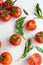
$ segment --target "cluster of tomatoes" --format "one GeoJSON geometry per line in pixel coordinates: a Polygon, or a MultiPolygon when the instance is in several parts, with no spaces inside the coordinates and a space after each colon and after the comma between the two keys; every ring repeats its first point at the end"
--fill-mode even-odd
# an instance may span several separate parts
{"type": "MultiPolygon", "coordinates": [[[[14,2],[11,0],[7,0],[4,2],[1,0],[0,1],[0,17],[4,22],[8,22],[10,20],[11,16],[15,18],[17,18],[21,16],[22,12],[21,8],[17,6],[14,6],[14,2]]],[[[7,65],[11,64],[12,60],[12,55],[8,52],[3,52],[0,56],[0,63],[4,64],[2,65],[7,65]]],[[[28,61],[29,65],[40,65],[42,61],[42,60],[41,56],[37,53],[34,54],[28,58],[28,61]]],[[[18,34],[13,34],[11,35],[9,40],[11,45],[16,46],[20,45],[21,41],[21,36],[18,34]]],[[[36,22],[35,20],[28,20],[25,24],[25,28],[30,31],[34,31],[37,27],[36,22]]],[[[35,39],[37,42],[42,44],[43,42],[43,32],[38,32],[37,34],[36,32],[35,39]]],[[[0,49],[2,45],[2,44],[0,41],[0,49]]]]}
{"type": "MultiPolygon", "coordinates": [[[[35,53],[34,54],[30,56],[27,60],[28,64],[31,65],[40,65],[42,62],[42,57],[39,55],[41,54],[35,53]]],[[[12,60],[12,55],[8,52],[3,52],[0,56],[0,63],[2,63],[4,65],[10,65],[11,64],[13,59],[12,60]]]]}
{"type": "MultiPolygon", "coordinates": [[[[29,65],[40,65],[42,63],[42,57],[40,56],[40,54],[37,53],[35,53],[28,58],[27,61],[29,65]]],[[[13,59],[12,59],[12,55],[9,52],[4,52],[0,55],[0,63],[2,63],[3,65],[8,65],[11,64],[12,61],[13,59]]],[[[9,39],[11,45],[16,46],[20,45],[21,42],[21,36],[19,34],[12,34],[9,39]]],[[[25,24],[26,28],[28,30],[32,29],[31,31],[32,31],[36,29],[36,25],[34,23],[35,23],[35,20],[30,20],[26,22],[26,24],[25,24]],[[30,28],[28,27],[26,25],[30,26],[30,28]],[[33,26],[35,26],[35,28],[32,28],[33,26]],[[28,24],[27,23],[30,23],[30,25],[28,24]],[[32,23],[35,25],[32,25],[32,23]],[[31,26],[32,25],[32,27],[31,26]]],[[[43,43],[43,38],[40,37],[43,35],[43,32],[39,32],[35,35],[35,39],[37,42],[42,44],[43,43]]],[[[0,44],[1,44],[1,41],[0,44]]],[[[0,46],[1,47],[1,46],[0,46]]]]}
{"type": "Polygon", "coordinates": [[[15,18],[17,18],[21,16],[22,12],[21,8],[17,6],[14,6],[14,4],[15,0],[14,2],[11,0],[7,0],[4,2],[1,0],[0,1],[0,17],[4,22],[8,22],[11,18],[11,16],[15,18]]]}

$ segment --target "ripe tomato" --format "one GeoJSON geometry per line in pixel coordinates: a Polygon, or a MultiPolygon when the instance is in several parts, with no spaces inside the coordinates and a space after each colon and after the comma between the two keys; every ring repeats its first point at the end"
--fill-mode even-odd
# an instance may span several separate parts
{"type": "Polygon", "coordinates": [[[0,63],[7,65],[8,63],[8,65],[11,64],[12,60],[12,55],[8,52],[3,52],[0,56],[0,63]]]}
{"type": "Polygon", "coordinates": [[[0,0],[0,4],[4,3],[2,2],[4,1],[0,0]]]}
{"type": "Polygon", "coordinates": [[[38,32],[37,34],[36,32],[35,39],[36,41],[41,44],[43,43],[43,32],[38,32]]]}
{"type": "Polygon", "coordinates": [[[2,46],[2,42],[0,40],[0,49],[2,46]]]}
{"type": "Polygon", "coordinates": [[[10,19],[11,18],[10,14],[7,13],[9,12],[2,12],[1,17],[1,18],[4,22],[8,22],[10,19]]]}
{"type": "Polygon", "coordinates": [[[40,65],[42,62],[42,56],[41,58],[40,54],[36,53],[34,54],[28,58],[28,64],[31,65],[40,65]]]}
{"type": "Polygon", "coordinates": [[[4,4],[6,9],[9,10],[12,8],[13,4],[14,4],[12,0],[6,0],[4,4]]]}
{"type": "Polygon", "coordinates": [[[21,38],[19,34],[14,34],[12,35],[11,35],[10,39],[10,43],[15,46],[18,46],[21,42],[21,38]]]}
{"type": "Polygon", "coordinates": [[[26,29],[30,31],[31,31],[35,30],[37,26],[36,25],[36,24],[35,20],[28,20],[25,25],[26,29]]]}
{"type": "Polygon", "coordinates": [[[12,9],[10,13],[12,17],[17,18],[21,16],[22,12],[21,8],[17,6],[13,6],[15,7],[12,7],[12,9]]]}
{"type": "Polygon", "coordinates": [[[4,1],[0,0],[0,9],[2,9],[2,6],[3,2],[4,1]]]}

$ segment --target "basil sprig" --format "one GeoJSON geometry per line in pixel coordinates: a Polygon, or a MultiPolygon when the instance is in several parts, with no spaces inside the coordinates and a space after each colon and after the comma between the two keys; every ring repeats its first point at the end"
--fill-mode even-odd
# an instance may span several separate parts
{"type": "Polygon", "coordinates": [[[43,19],[42,11],[39,4],[37,2],[36,7],[36,13],[33,14],[36,16],[37,16],[37,18],[43,19]]]}
{"type": "Polygon", "coordinates": [[[30,51],[34,48],[32,46],[31,48],[32,42],[31,38],[27,40],[28,44],[27,46],[25,45],[24,51],[22,55],[19,59],[19,60],[26,57],[29,52],[30,51]]]}
{"type": "Polygon", "coordinates": [[[24,21],[26,17],[22,17],[20,18],[16,21],[15,28],[15,32],[19,34],[24,38],[23,26],[24,21]]]}

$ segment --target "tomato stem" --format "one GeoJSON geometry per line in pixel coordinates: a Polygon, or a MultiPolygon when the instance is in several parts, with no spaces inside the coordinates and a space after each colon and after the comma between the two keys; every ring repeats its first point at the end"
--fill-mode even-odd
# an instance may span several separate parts
{"type": "Polygon", "coordinates": [[[16,36],[13,36],[12,39],[16,41],[17,41],[17,40],[16,36]]]}
{"type": "Polygon", "coordinates": [[[16,0],[12,3],[14,3],[18,0],[16,0]]]}
{"type": "Polygon", "coordinates": [[[4,60],[5,58],[5,56],[1,56],[1,60],[4,60]]]}

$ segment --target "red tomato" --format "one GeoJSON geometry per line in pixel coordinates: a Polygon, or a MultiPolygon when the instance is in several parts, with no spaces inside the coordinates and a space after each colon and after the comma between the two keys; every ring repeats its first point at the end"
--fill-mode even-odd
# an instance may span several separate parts
{"type": "Polygon", "coordinates": [[[25,25],[26,29],[30,31],[31,31],[35,30],[37,26],[36,25],[36,24],[35,20],[28,20],[25,25]]]}
{"type": "Polygon", "coordinates": [[[6,0],[4,4],[6,9],[8,10],[12,10],[11,9],[14,3],[12,0],[6,0]]]}
{"type": "Polygon", "coordinates": [[[2,46],[2,42],[0,40],[0,49],[2,46]]]}
{"type": "Polygon", "coordinates": [[[2,6],[3,2],[4,1],[0,0],[0,9],[2,9],[2,6]]]}
{"type": "Polygon", "coordinates": [[[43,32],[38,32],[37,34],[36,32],[35,39],[38,43],[43,44],[43,32]]]}
{"type": "Polygon", "coordinates": [[[0,63],[7,65],[11,64],[12,60],[12,55],[8,52],[3,52],[0,56],[0,63]]]}
{"type": "Polygon", "coordinates": [[[40,54],[36,53],[34,54],[28,58],[28,64],[31,65],[40,65],[42,62],[42,56],[41,58],[40,54]]]}
{"type": "Polygon", "coordinates": [[[10,13],[12,17],[17,18],[21,16],[22,12],[21,8],[17,6],[13,6],[15,7],[12,7],[12,9],[10,13]]]}
{"type": "Polygon", "coordinates": [[[4,3],[2,2],[4,1],[0,0],[0,4],[4,3]]]}
{"type": "Polygon", "coordinates": [[[14,34],[12,35],[11,35],[10,39],[10,43],[15,46],[18,46],[21,42],[21,38],[19,34],[14,34]]]}
{"type": "Polygon", "coordinates": [[[1,18],[4,22],[8,22],[10,19],[11,18],[10,14],[7,13],[9,12],[2,12],[1,17],[1,18]]]}

